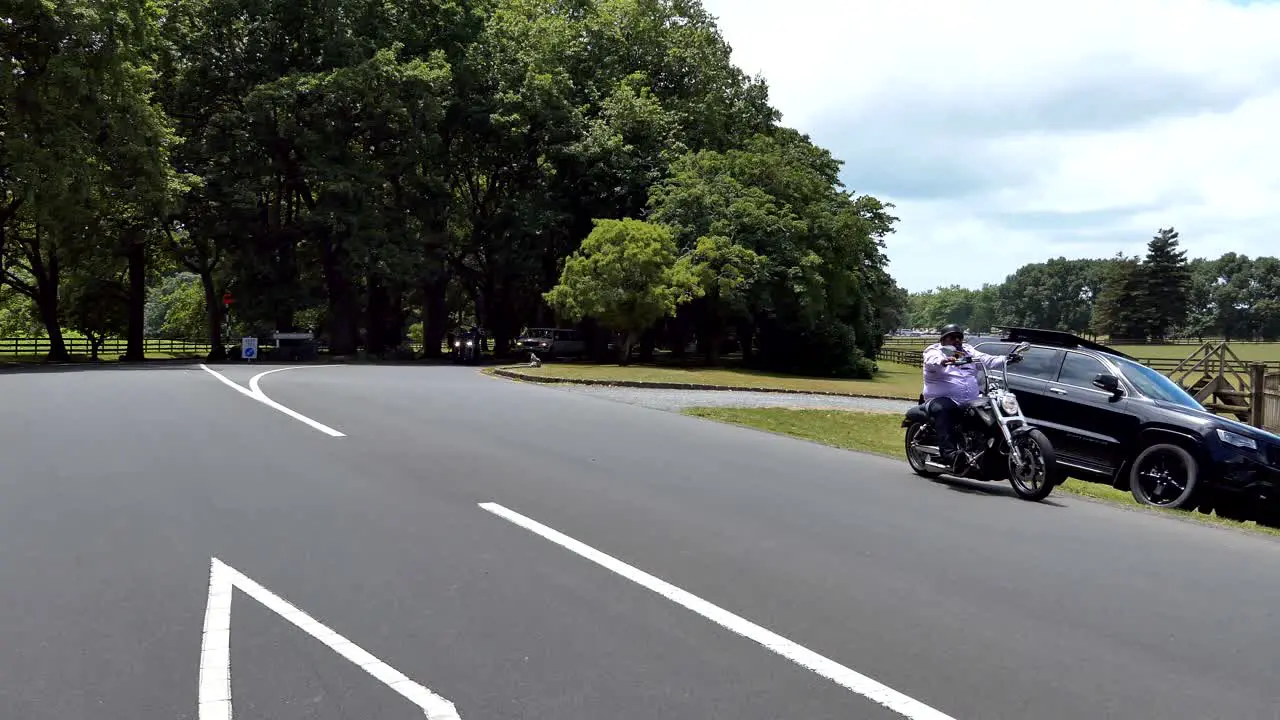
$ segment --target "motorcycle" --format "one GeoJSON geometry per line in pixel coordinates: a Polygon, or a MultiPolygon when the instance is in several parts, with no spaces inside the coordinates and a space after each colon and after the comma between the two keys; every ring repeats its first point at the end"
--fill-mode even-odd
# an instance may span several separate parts
{"type": "Polygon", "coordinates": [[[463,337],[454,341],[453,354],[454,363],[472,364],[476,362],[478,358],[478,349],[476,345],[476,339],[471,337],[463,337]]]}
{"type": "MultiPolygon", "coordinates": [[[[1011,351],[999,377],[984,371],[982,375],[982,392],[979,398],[962,406],[962,417],[957,427],[958,454],[955,468],[939,462],[940,450],[928,402],[907,410],[903,422],[907,460],[916,474],[932,478],[946,474],[985,482],[1009,480],[1016,494],[1024,500],[1039,501],[1048,497],[1058,480],[1055,452],[1048,438],[1039,430],[1030,426],[1023,415],[1016,396],[1008,387],[1008,364],[1019,361],[1030,345],[1024,341],[1011,351]]],[[[943,347],[943,353],[955,359],[955,365],[972,365],[974,360],[953,348],[943,347]]]]}

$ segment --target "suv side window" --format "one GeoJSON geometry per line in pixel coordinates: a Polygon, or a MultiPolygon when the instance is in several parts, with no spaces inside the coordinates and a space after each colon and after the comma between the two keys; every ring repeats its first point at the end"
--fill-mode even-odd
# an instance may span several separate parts
{"type": "Polygon", "coordinates": [[[1105,365],[1095,358],[1076,352],[1070,352],[1067,356],[1062,366],[1058,381],[1059,383],[1078,387],[1093,388],[1093,380],[1096,375],[1107,372],[1105,365]]]}
{"type": "MultiPolygon", "coordinates": [[[[1062,362],[1063,350],[1044,347],[1032,347],[1025,353],[1021,362],[1009,367],[1009,374],[1043,380],[1053,380],[1058,374],[1059,366],[1062,362]]],[[[1007,355],[1014,347],[1014,343],[998,342],[1000,343],[984,343],[975,347],[980,351],[995,355],[1007,355]]]]}

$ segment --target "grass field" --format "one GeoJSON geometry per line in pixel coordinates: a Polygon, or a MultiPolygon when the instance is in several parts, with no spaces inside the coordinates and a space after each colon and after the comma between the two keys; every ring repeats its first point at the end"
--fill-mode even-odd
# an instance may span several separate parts
{"type": "MultiPolygon", "coordinates": [[[[1127,346],[1116,346],[1116,349],[1136,358],[1182,360],[1198,350],[1198,346],[1186,345],[1131,345],[1127,346]]],[[[1269,363],[1280,362],[1280,343],[1229,343],[1229,349],[1245,362],[1265,362],[1269,363]]]]}
{"type": "MultiPolygon", "coordinates": [[[[895,414],[854,412],[833,410],[799,410],[780,408],[689,408],[684,414],[808,440],[831,446],[902,459],[905,482],[913,477],[905,461],[903,445],[904,439],[900,416],[895,414]]],[[[1212,515],[1140,506],[1129,493],[1103,484],[1071,479],[1055,490],[1093,499],[1139,511],[1163,513],[1186,520],[1247,530],[1272,535],[1280,535],[1280,530],[1247,522],[1239,522],[1212,515]]]]}
{"type": "Polygon", "coordinates": [[[529,375],[570,380],[621,381],[688,384],[829,393],[857,396],[874,396],[915,399],[921,390],[921,372],[919,368],[882,362],[877,377],[871,380],[855,380],[812,378],[766,373],[734,368],[712,368],[656,365],[633,365],[627,366],[568,363],[549,363],[540,368],[512,368],[529,375]]]}

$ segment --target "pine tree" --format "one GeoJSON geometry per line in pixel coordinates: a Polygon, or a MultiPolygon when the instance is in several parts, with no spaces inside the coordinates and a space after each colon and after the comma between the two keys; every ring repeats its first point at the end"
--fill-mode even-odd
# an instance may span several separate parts
{"type": "Polygon", "coordinates": [[[1179,249],[1178,233],[1172,228],[1159,230],[1149,243],[1146,259],[1142,265],[1139,304],[1145,323],[1146,334],[1152,338],[1164,338],[1174,329],[1182,327],[1187,320],[1189,299],[1192,278],[1185,251],[1179,249]]]}

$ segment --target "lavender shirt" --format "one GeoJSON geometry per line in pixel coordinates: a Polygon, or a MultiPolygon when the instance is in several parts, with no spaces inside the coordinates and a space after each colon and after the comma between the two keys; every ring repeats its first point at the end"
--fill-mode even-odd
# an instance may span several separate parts
{"type": "Polygon", "coordinates": [[[966,343],[962,345],[964,351],[970,355],[975,362],[968,365],[951,365],[945,366],[941,363],[948,357],[941,351],[942,343],[936,343],[925,349],[923,357],[924,397],[926,402],[938,397],[948,397],[960,404],[979,398],[980,392],[978,377],[978,363],[992,369],[997,369],[1003,366],[1007,360],[1006,356],[982,353],[966,343]]]}

